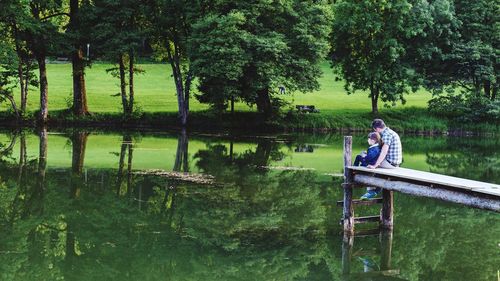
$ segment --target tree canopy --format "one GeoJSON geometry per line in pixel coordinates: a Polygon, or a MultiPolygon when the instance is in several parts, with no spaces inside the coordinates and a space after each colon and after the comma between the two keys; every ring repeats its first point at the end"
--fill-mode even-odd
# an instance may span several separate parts
{"type": "Polygon", "coordinates": [[[329,48],[327,39],[330,34],[331,9],[326,1],[272,1],[230,2],[220,1],[209,14],[194,25],[193,35],[190,40],[190,56],[194,73],[199,79],[200,101],[209,103],[220,110],[225,108],[229,100],[234,99],[243,101],[251,105],[257,105],[258,110],[268,115],[278,107],[278,95],[286,90],[287,92],[300,91],[306,92],[318,89],[319,85],[317,79],[321,74],[318,64],[325,58],[329,48]]]}

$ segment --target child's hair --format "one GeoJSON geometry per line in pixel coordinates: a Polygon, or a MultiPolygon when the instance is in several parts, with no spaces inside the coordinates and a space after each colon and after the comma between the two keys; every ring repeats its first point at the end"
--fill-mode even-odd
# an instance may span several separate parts
{"type": "Polygon", "coordinates": [[[383,141],[380,134],[377,132],[372,132],[368,134],[368,138],[375,141],[381,148],[383,145],[383,141]]]}

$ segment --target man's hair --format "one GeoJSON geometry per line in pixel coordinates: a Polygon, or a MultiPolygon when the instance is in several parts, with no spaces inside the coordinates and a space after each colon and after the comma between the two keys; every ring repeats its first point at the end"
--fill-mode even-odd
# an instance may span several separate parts
{"type": "Polygon", "coordinates": [[[381,119],[374,119],[372,123],[372,128],[374,129],[381,128],[379,129],[384,129],[386,126],[383,120],[381,119]]]}

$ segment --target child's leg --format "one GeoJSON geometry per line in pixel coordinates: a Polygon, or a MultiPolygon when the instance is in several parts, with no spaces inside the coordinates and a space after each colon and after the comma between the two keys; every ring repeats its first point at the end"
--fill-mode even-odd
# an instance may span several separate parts
{"type": "Polygon", "coordinates": [[[362,157],[363,158],[361,155],[357,155],[355,159],[354,166],[359,166],[362,161],[362,157]]]}

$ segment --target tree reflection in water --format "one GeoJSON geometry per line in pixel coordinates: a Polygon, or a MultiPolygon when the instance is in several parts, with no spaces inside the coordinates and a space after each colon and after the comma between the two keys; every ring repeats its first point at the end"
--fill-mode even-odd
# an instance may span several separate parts
{"type": "MultiPolygon", "coordinates": [[[[288,156],[282,144],[268,139],[257,139],[241,150],[240,140],[188,139],[188,133],[182,130],[174,137],[162,137],[161,141],[174,140],[175,144],[168,148],[171,153],[164,158],[171,170],[188,175],[196,173],[210,174],[215,177],[215,185],[186,181],[181,178],[134,174],[139,168],[141,138],[126,133],[116,145],[116,166],[111,168],[93,168],[85,162],[93,136],[84,131],[72,131],[68,136],[71,147],[71,168],[52,167],[49,156],[58,154],[49,150],[50,137],[43,128],[38,134],[37,144],[30,144],[24,133],[13,134],[0,159],[0,280],[134,280],[139,279],[212,280],[336,280],[342,277],[341,227],[337,226],[341,211],[335,207],[335,201],[341,198],[341,192],[330,179],[312,171],[276,171],[263,168],[288,156]]],[[[420,276],[426,280],[432,280],[431,272],[437,272],[442,280],[457,280],[461,273],[454,271],[455,266],[448,266],[450,260],[465,261],[469,257],[494,256],[494,249],[482,248],[473,253],[465,254],[474,246],[462,245],[459,250],[454,246],[461,233],[468,233],[469,241],[481,238],[483,243],[495,242],[499,219],[491,214],[442,206],[401,196],[396,203],[396,223],[394,248],[382,244],[380,249],[390,249],[389,253],[381,257],[380,269],[401,268],[402,279],[418,280],[420,276]],[[487,229],[491,230],[479,236],[472,236],[470,230],[487,229]],[[459,257],[449,253],[460,252],[459,257]]],[[[445,155],[462,154],[467,165],[478,165],[477,171],[491,168],[490,173],[496,172],[490,159],[475,160],[473,155],[489,155],[498,161],[498,150],[482,154],[474,148],[449,151],[449,144],[442,141],[433,144],[426,140],[426,147],[433,146],[427,160],[432,169],[453,169],[460,176],[460,171],[445,155]]],[[[499,259],[490,258],[482,261],[484,270],[478,271],[463,262],[460,266],[469,270],[464,276],[487,280],[499,259]]],[[[357,242],[357,249],[371,250],[376,239],[357,242]]],[[[362,271],[362,263],[353,261],[351,273],[362,271]]],[[[394,280],[377,276],[368,280],[394,280]]],[[[317,135],[314,140],[304,142],[321,143],[317,135]]],[[[410,154],[419,150],[414,145],[410,154]]],[[[453,147],[467,145],[451,143],[453,147]]],[[[488,144],[481,149],[492,149],[488,144]]]]}
{"type": "Polygon", "coordinates": [[[430,166],[431,170],[449,175],[478,180],[496,183],[500,183],[500,150],[499,152],[500,140],[497,138],[486,138],[481,140],[468,138],[451,138],[447,140],[446,148],[453,148],[453,151],[437,152],[427,152],[427,162],[430,166]]]}

